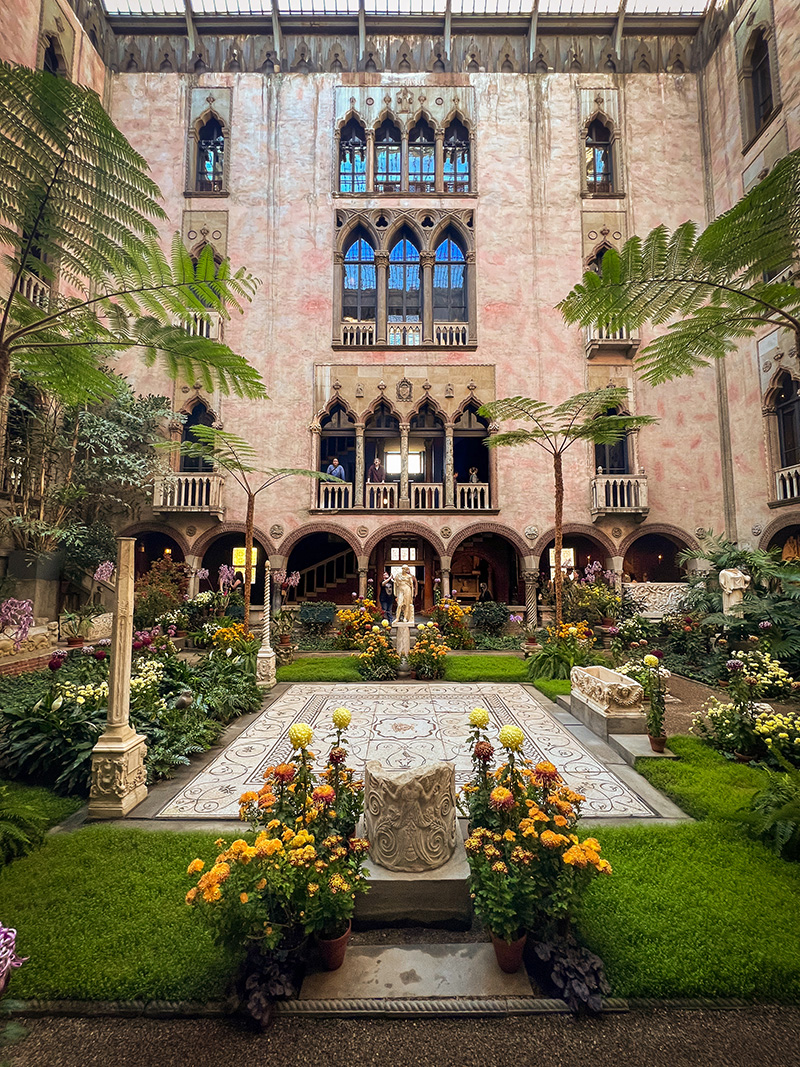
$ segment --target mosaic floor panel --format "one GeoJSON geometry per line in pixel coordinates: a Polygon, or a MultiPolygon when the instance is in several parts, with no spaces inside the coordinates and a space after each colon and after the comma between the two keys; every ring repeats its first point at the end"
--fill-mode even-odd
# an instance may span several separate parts
{"type": "Polygon", "coordinates": [[[161,818],[238,818],[238,798],[243,791],[260,788],[265,767],[291,760],[292,749],[286,733],[293,722],[307,722],[316,732],[312,751],[324,753],[332,736],[331,712],[342,704],[351,710],[352,722],[348,732],[349,764],[361,772],[366,761],[378,760],[387,768],[409,769],[431,762],[446,761],[454,763],[457,787],[468,781],[472,769],[467,740],[469,711],[476,706],[487,707],[491,716],[490,734],[506,724],[520,725],[526,735],[525,755],[535,760],[548,759],[558,767],[570,787],[587,796],[583,814],[593,817],[652,817],[656,814],[641,798],[588,751],[521,685],[488,683],[468,685],[438,682],[427,685],[382,684],[340,685],[322,683],[293,685],[157,814],[161,818]]]}

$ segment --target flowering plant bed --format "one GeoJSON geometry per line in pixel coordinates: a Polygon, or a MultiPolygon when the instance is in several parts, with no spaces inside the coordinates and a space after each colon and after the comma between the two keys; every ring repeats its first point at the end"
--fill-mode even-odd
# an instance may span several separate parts
{"type": "Polygon", "coordinates": [[[389,623],[384,619],[381,625],[372,625],[365,635],[356,641],[357,652],[353,653],[359,675],[366,680],[378,681],[396,679],[401,659],[391,643],[389,623]]]}
{"type": "Polygon", "coordinates": [[[359,642],[378,624],[383,620],[383,613],[374,600],[362,598],[354,598],[352,606],[336,611],[336,647],[340,649],[353,649],[359,647],[359,642]]]}
{"type": "Polygon", "coordinates": [[[417,639],[410,651],[408,658],[410,668],[416,671],[417,679],[438,679],[444,676],[446,656],[450,650],[436,624],[432,622],[417,625],[417,639]]]}
{"type": "Polygon", "coordinates": [[[472,649],[476,646],[468,625],[468,617],[471,613],[471,608],[462,606],[454,597],[444,597],[435,604],[431,614],[431,619],[436,625],[451,649],[472,649]]]}

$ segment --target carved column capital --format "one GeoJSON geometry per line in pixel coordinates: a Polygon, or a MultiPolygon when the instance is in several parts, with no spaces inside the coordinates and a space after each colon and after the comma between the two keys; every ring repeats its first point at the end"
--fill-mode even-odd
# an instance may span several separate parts
{"type": "Polygon", "coordinates": [[[435,261],[435,253],[431,251],[422,251],[420,254],[420,263],[423,268],[433,268],[435,261]]]}
{"type": "Polygon", "coordinates": [[[389,251],[379,250],[375,252],[375,261],[376,267],[384,270],[388,268],[389,262],[389,251]]]}
{"type": "Polygon", "coordinates": [[[344,252],[336,250],[333,254],[334,263],[338,266],[343,265],[344,261],[344,252]]]}

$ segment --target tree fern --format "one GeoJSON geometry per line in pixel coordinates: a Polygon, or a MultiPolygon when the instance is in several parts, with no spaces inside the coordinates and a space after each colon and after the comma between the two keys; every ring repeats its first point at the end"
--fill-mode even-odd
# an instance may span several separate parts
{"type": "Polygon", "coordinates": [[[11,283],[0,309],[0,398],[6,397],[10,375],[16,371],[46,390],[77,403],[109,395],[109,384],[104,368],[119,351],[138,347],[148,365],[159,361],[170,376],[203,381],[205,388],[252,397],[264,397],[263,382],[255,369],[223,343],[187,333],[186,320],[209,320],[212,314],[227,318],[253,297],[260,283],[244,269],[233,270],[227,262],[217,265],[208,246],[195,262],[176,235],[169,257],[161,250],[154,221],[166,219],[157,185],[150,179],[146,162],[107,116],[96,93],[45,73],[0,62],[0,240],[11,283]],[[21,286],[31,273],[49,284],[56,272],[73,295],[56,298],[45,308],[26,298],[21,286]]]}
{"type": "Polygon", "coordinates": [[[558,306],[568,323],[636,331],[646,322],[659,325],[669,324],[667,331],[638,353],[637,363],[645,379],[654,384],[688,374],[735,349],[737,342],[767,324],[792,330],[800,349],[800,289],[787,280],[764,280],[800,259],[800,149],[785,157],[759,185],[699,234],[695,224],[687,221],[671,234],[661,225],[644,238],[632,237],[619,252],[611,248],[603,258],[602,276],[589,271],[558,306]]]}

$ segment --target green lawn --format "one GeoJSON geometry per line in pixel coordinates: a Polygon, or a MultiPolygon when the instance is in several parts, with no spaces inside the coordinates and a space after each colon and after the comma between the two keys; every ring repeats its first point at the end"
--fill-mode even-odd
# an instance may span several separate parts
{"type": "Polygon", "coordinates": [[[535,687],[551,700],[555,702],[557,695],[569,695],[571,691],[571,683],[569,679],[552,679],[536,678],[532,683],[535,687]]]}
{"type": "MultiPolygon", "coordinates": [[[[483,655],[449,656],[446,661],[445,680],[456,682],[528,682],[526,665],[523,659],[512,656],[482,654],[483,655]]],[[[303,682],[318,681],[341,682],[357,682],[361,680],[355,666],[355,661],[348,653],[340,656],[333,655],[300,657],[292,664],[277,668],[277,678],[278,682],[303,682]]]]}
{"type": "Polygon", "coordinates": [[[291,664],[277,668],[277,681],[282,682],[361,682],[354,660],[349,653],[341,655],[309,656],[300,657],[291,664]]]}
{"type": "Polygon", "coordinates": [[[59,796],[46,789],[0,778],[0,787],[7,788],[9,794],[19,795],[20,799],[44,816],[48,828],[57,825],[80,808],[84,801],[79,798],[65,797],[59,796]]]}
{"type": "Polygon", "coordinates": [[[1,922],[18,930],[17,948],[30,961],[13,973],[10,992],[15,997],[98,999],[214,999],[224,995],[236,962],[214,945],[205,927],[183,899],[194,880],[184,872],[193,857],[212,853],[214,834],[157,832],[98,826],[48,838],[43,848],[0,871],[1,922]]]}

